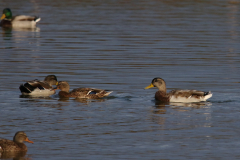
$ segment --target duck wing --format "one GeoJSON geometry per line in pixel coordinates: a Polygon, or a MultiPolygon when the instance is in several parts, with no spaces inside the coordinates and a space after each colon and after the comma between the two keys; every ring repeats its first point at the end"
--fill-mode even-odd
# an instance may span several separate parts
{"type": "Polygon", "coordinates": [[[4,139],[0,139],[0,150],[5,151],[19,151],[20,149],[20,147],[14,142],[10,140],[4,139]]]}
{"type": "Polygon", "coordinates": [[[36,80],[26,82],[25,84],[20,85],[19,89],[21,90],[19,91],[26,93],[30,93],[37,89],[42,90],[47,90],[45,89],[49,90],[52,89],[52,85],[51,87],[47,82],[43,81],[40,81],[36,79],[36,80]]]}
{"type": "Polygon", "coordinates": [[[13,17],[12,21],[36,21],[36,22],[40,21],[40,18],[36,16],[29,16],[23,15],[20,15],[13,17]]]}
{"type": "Polygon", "coordinates": [[[205,101],[211,97],[212,95],[213,94],[209,91],[210,92],[206,92],[195,90],[174,90],[168,93],[168,94],[170,98],[170,102],[198,102],[205,101]]]}
{"type": "Polygon", "coordinates": [[[106,91],[101,89],[91,88],[76,88],[78,89],[74,89],[70,92],[71,96],[71,97],[84,98],[101,98],[110,94],[113,91],[106,91]]]}

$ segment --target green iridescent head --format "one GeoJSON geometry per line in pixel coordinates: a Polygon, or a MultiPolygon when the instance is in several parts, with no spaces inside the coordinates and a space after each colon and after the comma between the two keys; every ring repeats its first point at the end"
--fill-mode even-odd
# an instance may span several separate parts
{"type": "Polygon", "coordinates": [[[2,19],[6,18],[7,19],[12,19],[12,13],[10,9],[9,8],[5,8],[3,11],[3,14],[1,18],[2,19]]]}

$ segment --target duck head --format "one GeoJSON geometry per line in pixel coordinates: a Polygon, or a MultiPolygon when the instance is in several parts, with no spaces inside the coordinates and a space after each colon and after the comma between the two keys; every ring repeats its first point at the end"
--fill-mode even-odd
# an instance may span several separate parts
{"type": "Polygon", "coordinates": [[[49,75],[43,80],[46,81],[49,85],[53,86],[51,85],[58,85],[57,77],[54,75],[49,75]]]}
{"type": "Polygon", "coordinates": [[[25,141],[30,143],[34,143],[34,142],[29,140],[25,132],[21,131],[20,131],[16,133],[13,139],[14,142],[19,143],[23,143],[25,141]]]}
{"type": "Polygon", "coordinates": [[[69,92],[70,88],[70,84],[69,86],[68,82],[64,81],[59,81],[57,87],[57,89],[60,89],[62,91],[69,92]]]}
{"type": "Polygon", "coordinates": [[[3,11],[3,13],[1,19],[5,19],[4,18],[8,19],[12,19],[12,13],[10,9],[9,8],[5,8],[3,11]]]}
{"type": "Polygon", "coordinates": [[[148,88],[156,87],[161,91],[167,92],[166,91],[166,84],[164,80],[161,78],[158,77],[154,78],[149,86],[145,87],[145,89],[150,89],[148,88]]]}

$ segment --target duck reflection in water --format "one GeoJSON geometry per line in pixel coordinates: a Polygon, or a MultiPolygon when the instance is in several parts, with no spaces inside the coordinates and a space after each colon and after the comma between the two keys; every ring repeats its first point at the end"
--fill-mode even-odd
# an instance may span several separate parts
{"type": "MultiPolygon", "coordinates": [[[[74,101],[79,102],[84,104],[88,104],[92,102],[103,102],[107,100],[105,99],[94,99],[80,98],[74,98],[73,97],[74,101]]],[[[62,97],[60,96],[58,100],[59,101],[65,102],[69,102],[69,99],[72,97],[62,97]]]]}
{"type": "Polygon", "coordinates": [[[157,108],[161,107],[159,108],[172,107],[190,107],[198,109],[205,106],[209,106],[213,104],[209,102],[201,102],[189,103],[185,103],[169,102],[165,102],[155,101],[155,107],[157,108]]]}
{"type": "Polygon", "coordinates": [[[204,107],[209,106],[212,104],[210,103],[203,102],[195,103],[176,103],[164,102],[156,101],[155,99],[155,105],[153,106],[151,110],[152,114],[151,113],[150,119],[155,123],[159,124],[163,129],[167,118],[167,117],[163,115],[168,114],[172,114],[172,112],[171,110],[173,109],[177,111],[182,112],[188,111],[187,107],[188,108],[200,109],[204,107]]]}
{"type": "Polygon", "coordinates": [[[27,152],[28,151],[24,151],[20,152],[6,152],[0,153],[0,159],[7,159],[22,160],[26,160],[30,159],[26,157],[25,156],[27,152]]]}

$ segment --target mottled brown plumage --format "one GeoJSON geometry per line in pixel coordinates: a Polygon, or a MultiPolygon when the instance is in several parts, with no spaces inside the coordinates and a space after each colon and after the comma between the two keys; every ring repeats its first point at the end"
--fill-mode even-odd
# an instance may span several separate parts
{"type": "Polygon", "coordinates": [[[101,89],[89,88],[80,88],[74,89],[70,92],[69,93],[70,88],[69,84],[65,81],[59,81],[57,88],[61,90],[59,93],[59,96],[63,98],[66,97],[82,98],[95,99],[101,98],[109,95],[112,91],[106,91],[101,89]]]}
{"type": "Polygon", "coordinates": [[[213,94],[209,91],[210,92],[206,92],[195,90],[174,90],[167,93],[166,85],[165,81],[161,78],[154,78],[151,84],[144,89],[146,89],[153,88],[151,87],[156,87],[159,89],[155,94],[155,99],[162,102],[196,102],[205,101],[211,97],[212,95],[213,94]]]}
{"type": "Polygon", "coordinates": [[[20,160],[27,160],[23,157],[26,155],[27,151],[14,151],[16,152],[10,151],[6,151],[8,152],[4,152],[0,153],[0,159],[5,159],[20,160]]]}
{"type": "Polygon", "coordinates": [[[166,93],[161,91],[157,91],[155,94],[155,99],[160,101],[163,102],[169,102],[170,97],[166,95],[166,93]]]}
{"type": "Polygon", "coordinates": [[[27,134],[22,131],[20,131],[16,133],[13,139],[13,141],[11,140],[4,139],[0,139],[0,153],[4,152],[17,151],[15,152],[20,151],[27,151],[27,147],[23,142],[25,141],[30,143],[34,143],[28,139],[27,134]]]}
{"type": "Polygon", "coordinates": [[[45,81],[40,81],[36,79],[36,80],[26,82],[25,84],[20,85],[19,89],[23,95],[30,95],[35,96],[33,95],[43,96],[47,96],[51,95],[55,93],[55,89],[54,91],[52,85],[56,85],[58,84],[57,79],[58,78],[54,75],[49,75],[43,80],[45,81]]]}

